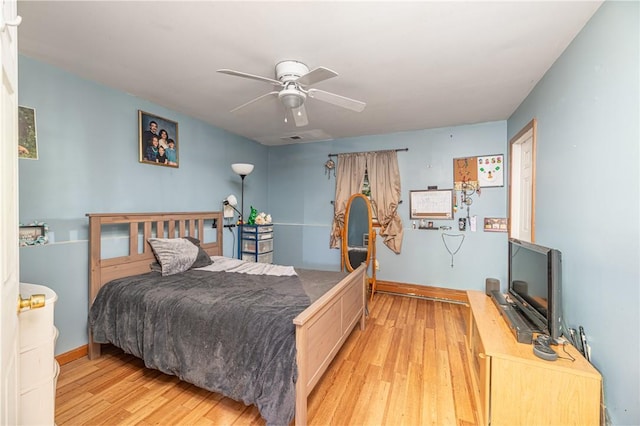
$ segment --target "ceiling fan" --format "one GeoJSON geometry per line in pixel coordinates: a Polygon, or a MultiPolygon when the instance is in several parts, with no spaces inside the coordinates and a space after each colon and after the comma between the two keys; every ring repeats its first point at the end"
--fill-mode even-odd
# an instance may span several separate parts
{"type": "Polygon", "coordinates": [[[287,122],[287,115],[290,110],[297,127],[308,125],[308,118],[304,103],[307,97],[322,101],[357,112],[364,111],[366,103],[336,94],[309,87],[314,84],[338,76],[336,72],[324,67],[319,67],[310,71],[306,65],[298,61],[292,60],[287,60],[275,64],[275,79],[246,73],[228,69],[220,69],[216,72],[267,82],[275,86],[280,90],[275,90],[260,96],[235,108],[231,112],[237,111],[251,104],[277,97],[285,108],[285,122],[287,122]]]}

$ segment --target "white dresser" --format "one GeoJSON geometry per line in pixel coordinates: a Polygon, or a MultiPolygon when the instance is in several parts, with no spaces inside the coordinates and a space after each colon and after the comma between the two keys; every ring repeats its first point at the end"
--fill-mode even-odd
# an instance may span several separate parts
{"type": "Polygon", "coordinates": [[[35,294],[45,294],[45,306],[37,309],[23,309],[20,313],[19,319],[20,327],[20,367],[20,425],[53,425],[55,417],[55,400],[56,384],[59,371],[59,366],[55,358],[55,345],[58,335],[58,331],[54,324],[54,309],[57,296],[55,292],[47,287],[33,284],[20,283],[20,295],[24,300],[35,294]]]}

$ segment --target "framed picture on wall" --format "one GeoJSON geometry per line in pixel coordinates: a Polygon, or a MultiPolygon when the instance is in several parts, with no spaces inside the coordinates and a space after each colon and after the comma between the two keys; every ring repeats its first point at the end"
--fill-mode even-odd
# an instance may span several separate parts
{"type": "Polygon", "coordinates": [[[37,132],[36,131],[36,116],[35,109],[23,106],[19,106],[18,113],[19,134],[18,147],[18,157],[22,159],[31,159],[38,160],[37,132]]]}
{"type": "Polygon", "coordinates": [[[179,167],[179,161],[178,152],[179,148],[178,131],[178,123],[140,110],[138,110],[139,132],[138,138],[139,146],[139,162],[147,164],[157,165],[169,167],[179,167]]]}
{"type": "Polygon", "coordinates": [[[508,232],[508,225],[507,218],[500,218],[484,217],[484,232],[508,232]]]}

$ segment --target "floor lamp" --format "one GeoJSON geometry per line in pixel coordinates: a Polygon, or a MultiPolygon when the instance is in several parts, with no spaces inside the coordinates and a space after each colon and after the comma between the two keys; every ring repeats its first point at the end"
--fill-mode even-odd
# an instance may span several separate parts
{"type": "Polygon", "coordinates": [[[251,173],[254,168],[254,164],[240,163],[235,163],[231,165],[233,171],[240,176],[242,180],[241,199],[241,211],[239,221],[240,224],[244,224],[244,181],[245,177],[251,173]]]}

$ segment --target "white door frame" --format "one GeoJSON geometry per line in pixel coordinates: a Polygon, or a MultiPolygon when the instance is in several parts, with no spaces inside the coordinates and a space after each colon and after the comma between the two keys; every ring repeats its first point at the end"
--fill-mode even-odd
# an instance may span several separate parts
{"type": "Polygon", "coordinates": [[[510,140],[509,183],[509,237],[535,243],[535,211],[536,169],[536,146],[537,120],[534,118],[526,125],[510,140]]]}
{"type": "Polygon", "coordinates": [[[2,82],[0,96],[0,204],[2,208],[0,215],[0,340],[1,344],[0,359],[0,425],[20,425],[19,406],[20,385],[19,380],[19,333],[18,310],[19,279],[18,216],[18,84],[17,25],[21,22],[17,15],[17,0],[3,0],[0,6],[0,65],[2,82]]]}

